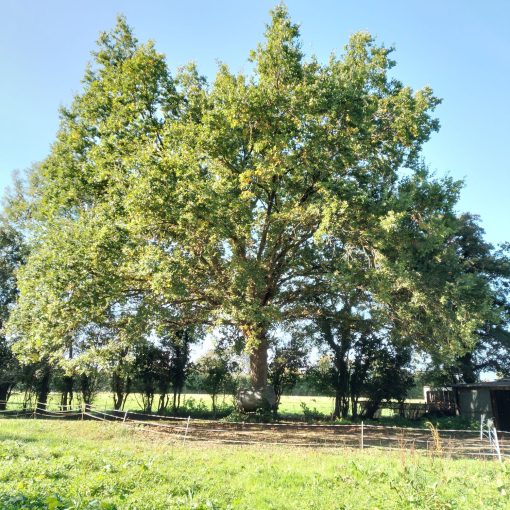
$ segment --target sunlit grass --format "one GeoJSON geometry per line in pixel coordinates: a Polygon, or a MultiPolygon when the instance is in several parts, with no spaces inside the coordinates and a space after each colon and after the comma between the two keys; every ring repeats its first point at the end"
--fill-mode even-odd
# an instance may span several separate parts
{"type": "Polygon", "coordinates": [[[386,452],[332,449],[319,451],[287,447],[251,446],[239,447],[206,443],[172,443],[163,436],[150,436],[116,423],[40,421],[34,420],[0,420],[0,508],[5,509],[225,509],[345,509],[355,510],[396,509],[446,509],[465,510],[510,508],[510,465],[476,460],[439,460],[415,453],[390,454],[386,452]]]}

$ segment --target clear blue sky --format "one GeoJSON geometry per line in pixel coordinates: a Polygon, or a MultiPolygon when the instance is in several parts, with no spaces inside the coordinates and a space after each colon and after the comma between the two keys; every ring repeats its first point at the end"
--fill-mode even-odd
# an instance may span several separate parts
{"type": "MultiPolygon", "coordinates": [[[[429,166],[440,175],[447,174],[467,181],[459,208],[481,215],[488,239],[496,244],[510,239],[507,222],[510,217],[510,177],[509,140],[510,102],[508,95],[510,76],[510,1],[407,0],[403,1],[288,0],[287,4],[294,20],[300,24],[304,51],[325,60],[332,50],[340,52],[351,33],[360,30],[370,31],[380,42],[397,47],[395,76],[415,88],[429,84],[444,101],[437,112],[443,127],[426,146],[424,155],[429,166]]],[[[191,60],[196,61],[202,73],[210,77],[214,75],[217,59],[226,62],[234,70],[242,70],[249,52],[260,41],[274,1],[195,0],[139,1],[0,0],[0,190],[10,183],[13,169],[22,169],[46,157],[58,126],[58,106],[69,104],[74,94],[80,91],[80,81],[99,32],[111,28],[118,13],[125,13],[139,40],[154,39],[158,49],[166,54],[171,70],[191,60]]]]}

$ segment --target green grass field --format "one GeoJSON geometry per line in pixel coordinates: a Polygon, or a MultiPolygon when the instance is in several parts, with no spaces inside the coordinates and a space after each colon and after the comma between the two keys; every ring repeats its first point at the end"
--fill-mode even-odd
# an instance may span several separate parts
{"type": "Polygon", "coordinates": [[[139,431],[114,423],[42,421],[34,420],[0,420],[0,509],[132,509],[322,509],[363,510],[448,509],[453,510],[510,509],[510,463],[500,464],[495,461],[434,459],[415,453],[396,453],[350,450],[322,450],[261,446],[231,446],[206,443],[172,443],[163,436],[148,436],[139,431]]]}

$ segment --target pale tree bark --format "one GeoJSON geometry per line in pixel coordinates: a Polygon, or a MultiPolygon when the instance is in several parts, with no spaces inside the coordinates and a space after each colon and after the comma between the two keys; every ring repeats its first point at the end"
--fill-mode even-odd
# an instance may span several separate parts
{"type": "Polygon", "coordinates": [[[254,389],[261,390],[265,389],[267,385],[268,369],[268,344],[267,333],[261,332],[255,338],[256,344],[251,348],[249,356],[250,366],[250,373],[251,383],[254,389]]]}
{"type": "Polygon", "coordinates": [[[266,409],[273,409],[276,401],[274,390],[271,386],[268,386],[268,358],[269,338],[268,329],[261,325],[246,325],[241,328],[248,346],[251,390],[242,390],[239,395],[239,400],[241,405],[245,410],[266,409]]]}

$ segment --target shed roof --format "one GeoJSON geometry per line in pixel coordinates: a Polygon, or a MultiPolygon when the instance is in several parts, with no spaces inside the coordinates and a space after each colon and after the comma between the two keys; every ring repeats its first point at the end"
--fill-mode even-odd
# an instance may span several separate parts
{"type": "Polygon", "coordinates": [[[510,379],[502,379],[494,381],[488,382],[466,383],[457,384],[453,385],[453,388],[460,389],[472,389],[483,388],[499,390],[510,390],[510,379]]]}

